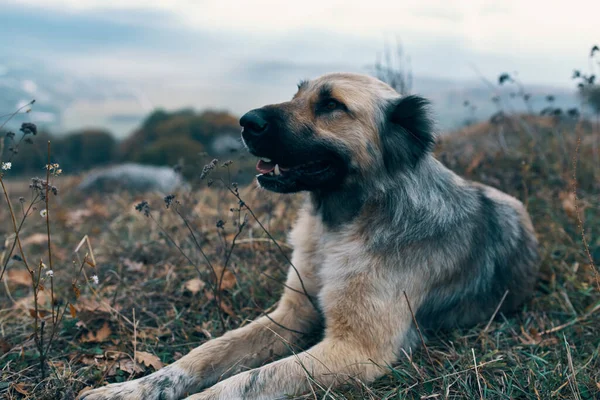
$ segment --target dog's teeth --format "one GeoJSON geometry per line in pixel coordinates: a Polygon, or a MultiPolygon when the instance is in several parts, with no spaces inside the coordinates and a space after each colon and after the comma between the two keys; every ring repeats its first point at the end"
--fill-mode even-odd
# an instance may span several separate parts
{"type": "Polygon", "coordinates": [[[263,158],[265,157],[261,158],[261,160],[267,163],[270,163],[272,160],[269,158],[263,158]]]}
{"type": "Polygon", "coordinates": [[[279,175],[281,174],[280,169],[278,164],[276,164],[274,168],[274,175],[279,175]]]}

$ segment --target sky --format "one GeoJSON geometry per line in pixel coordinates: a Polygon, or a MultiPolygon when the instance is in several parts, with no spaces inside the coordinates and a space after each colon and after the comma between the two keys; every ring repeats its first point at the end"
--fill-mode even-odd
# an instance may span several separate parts
{"type": "Polygon", "coordinates": [[[494,81],[501,72],[518,71],[520,79],[528,84],[572,88],[570,77],[574,68],[587,68],[590,47],[600,41],[600,1],[479,0],[468,1],[406,0],[330,1],[221,0],[0,0],[0,82],[13,88],[20,98],[14,100],[16,106],[31,97],[38,97],[41,119],[53,120],[52,113],[60,113],[60,119],[55,121],[63,130],[88,125],[107,125],[120,136],[126,134],[142,117],[156,107],[171,109],[183,107],[227,109],[238,115],[249,109],[291,98],[298,80],[334,71],[368,72],[386,43],[399,38],[410,58],[417,91],[420,83],[431,91],[435,83],[461,85],[478,81],[478,73],[494,81]]]}

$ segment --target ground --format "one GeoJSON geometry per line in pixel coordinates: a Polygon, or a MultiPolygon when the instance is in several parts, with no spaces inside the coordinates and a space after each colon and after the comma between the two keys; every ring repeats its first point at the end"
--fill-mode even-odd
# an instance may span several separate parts
{"type": "MultiPolygon", "coordinates": [[[[46,219],[39,214],[47,206],[42,202],[32,208],[20,232],[23,253],[41,287],[35,311],[33,285],[18,246],[11,252],[14,239],[12,223],[4,198],[0,207],[0,266],[8,265],[0,286],[0,398],[73,399],[83,388],[136,378],[174,361],[193,348],[268,311],[278,299],[291,251],[285,236],[293,221],[300,196],[282,196],[262,192],[251,185],[238,190],[222,172],[209,187],[210,176],[198,181],[191,192],[182,192],[165,202],[161,194],[78,193],[75,177],[55,177],[58,195],[50,195],[49,213],[52,259],[48,256],[46,219]],[[208,259],[221,284],[216,286],[208,259]],[[45,363],[40,363],[39,348],[44,349],[45,363]],[[38,340],[43,327],[44,343],[38,340]],[[52,322],[58,308],[58,322],[52,322]]],[[[600,260],[600,169],[598,146],[600,135],[587,124],[538,118],[516,117],[498,122],[480,124],[443,138],[435,149],[439,159],[461,175],[502,189],[524,202],[532,216],[542,248],[542,271],[533,297],[515,315],[499,315],[472,328],[430,336],[426,344],[389,367],[389,374],[369,386],[357,380],[340,390],[330,391],[314,383],[315,393],[301,398],[361,399],[448,398],[598,399],[600,395],[600,284],[592,260],[600,260]],[[576,190],[573,184],[573,159],[578,159],[576,190]]],[[[26,178],[11,177],[8,170],[4,177],[18,225],[32,196],[26,178]]],[[[222,166],[223,159],[214,168],[224,170],[236,165],[222,166]]]]}

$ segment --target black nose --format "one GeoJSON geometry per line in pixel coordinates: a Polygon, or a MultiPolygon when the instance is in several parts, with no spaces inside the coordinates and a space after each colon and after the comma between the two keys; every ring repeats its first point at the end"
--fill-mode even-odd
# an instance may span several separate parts
{"type": "Polygon", "coordinates": [[[260,135],[266,132],[268,127],[268,123],[260,114],[259,110],[252,110],[243,115],[240,120],[240,125],[244,128],[244,132],[246,132],[255,135],[260,135]]]}

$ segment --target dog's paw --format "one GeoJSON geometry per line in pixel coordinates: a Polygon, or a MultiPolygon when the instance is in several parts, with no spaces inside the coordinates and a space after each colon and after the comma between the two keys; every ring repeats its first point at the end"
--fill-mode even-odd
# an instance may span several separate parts
{"type": "MultiPolygon", "coordinates": [[[[221,395],[220,391],[219,390],[215,390],[215,388],[210,388],[200,393],[197,393],[185,398],[184,400],[220,400],[224,399],[221,395]]],[[[228,400],[237,400],[237,398],[236,397],[232,397],[228,400]]],[[[239,399],[242,400],[241,396],[239,399]]]]}
{"type": "Polygon", "coordinates": [[[167,390],[161,390],[160,388],[150,384],[142,379],[120,383],[112,384],[102,387],[84,392],[79,395],[78,400],[164,400],[176,400],[175,393],[171,393],[167,390]]]}

